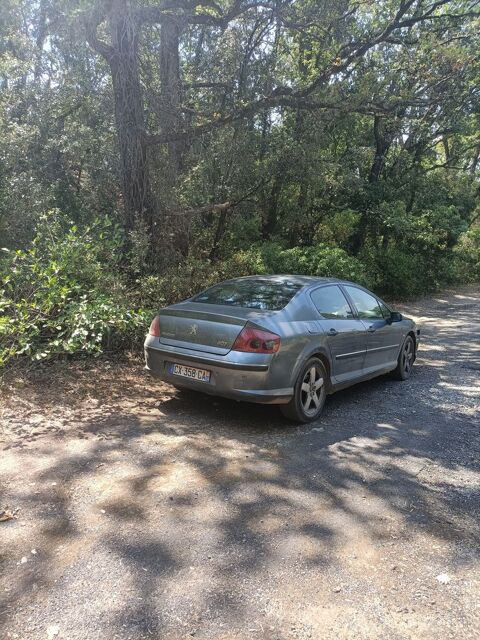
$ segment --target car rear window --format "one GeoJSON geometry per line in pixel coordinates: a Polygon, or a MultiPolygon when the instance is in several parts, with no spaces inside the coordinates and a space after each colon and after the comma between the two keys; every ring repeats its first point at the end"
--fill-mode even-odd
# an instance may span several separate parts
{"type": "Polygon", "coordinates": [[[193,298],[193,302],[241,307],[263,310],[281,310],[286,306],[303,285],[289,281],[274,281],[257,279],[259,280],[250,280],[227,282],[216,285],[210,288],[193,298]]]}

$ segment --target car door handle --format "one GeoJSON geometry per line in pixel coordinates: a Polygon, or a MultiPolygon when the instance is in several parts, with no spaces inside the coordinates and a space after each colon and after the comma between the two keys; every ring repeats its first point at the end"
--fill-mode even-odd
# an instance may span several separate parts
{"type": "Polygon", "coordinates": [[[335,336],[338,334],[338,331],[333,328],[330,328],[329,332],[328,330],[328,335],[335,336]]]}
{"type": "Polygon", "coordinates": [[[368,332],[373,333],[376,331],[376,327],[373,325],[372,325],[367,328],[367,330],[368,332]]]}

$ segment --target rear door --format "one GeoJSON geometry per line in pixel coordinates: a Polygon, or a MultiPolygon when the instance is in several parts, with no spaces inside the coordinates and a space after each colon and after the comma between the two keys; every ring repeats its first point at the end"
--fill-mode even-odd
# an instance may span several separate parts
{"type": "Polygon", "coordinates": [[[358,287],[350,285],[342,285],[356,309],[359,318],[364,324],[368,334],[367,347],[367,352],[364,365],[365,373],[369,373],[394,366],[396,361],[401,340],[403,328],[398,325],[401,323],[391,323],[387,321],[389,310],[381,301],[372,294],[358,287]]]}
{"type": "Polygon", "coordinates": [[[356,316],[349,302],[339,286],[333,284],[322,286],[312,291],[310,295],[314,305],[321,316],[321,323],[331,355],[332,367],[332,377],[335,384],[353,380],[362,376],[367,343],[367,334],[365,326],[356,316]]]}

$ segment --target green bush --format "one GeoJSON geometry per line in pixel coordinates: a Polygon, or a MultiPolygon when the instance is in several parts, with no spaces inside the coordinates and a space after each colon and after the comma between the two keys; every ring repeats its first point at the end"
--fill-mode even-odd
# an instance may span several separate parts
{"type": "Polygon", "coordinates": [[[448,256],[440,252],[423,253],[410,247],[392,245],[376,252],[368,258],[373,281],[372,288],[379,293],[389,297],[405,299],[428,293],[453,280],[451,262],[448,256]]]}
{"type": "Polygon", "coordinates": [[[99,354],[105,349],[117,348],[132,343],[143,334],[150,315],[141,310],[131,308],[119,274],[119,261],[123,240],[121,231],[107,220],[97,220],[89,227],[80,229],[55,210],[41,218],[32,247],[26,251],[5,252],[0,267],[2,286],[0,293],[0,366],[17,356],[26,356],[33,360],[45,360],[63,354],[99,354]]]}
{"type": "Polygon", "coordinates": [[[220,281],[247,275],[266,273],[266,268],[261,254],[257,249],[247,251],[237,251],[228,259],[213,264],[207,257],[203,259],[190,257],[177,266],[172,268],[161,275],[150,275],[138,278],[136,282],[137,286],[134,295],[135,302],[142,307],[154,309],[183,300],[220,281]]]}
{"type": "Polygon", "coordinates": [[[355,257],[348,255],[346,251],[338,247],[333,247],[322,244],[309,247],[298,247],[282,250],[275,254],[270,254],[269,266],[271,272],[333,277],[354,281],[366,284],[368,280],[365,268],[361,261],[355,257]]]}
{"type": "Polygon", "coordinates": [[[454,249],[454,261],[453,268],[456,279],[461,282],[480,282],[480,226],[476,226],[460,236],[458,243],[454,249]]]}
{"type": "Polygon", "coordinates": [[[418,211],[410,211],[402,201],[380,202],[374,210],[373,223],[378,232],[371,231],[360,254],[362,261],[366,264],[371,275],[373,288],[384,295],[399,298],[409,298],[436,290],[459,279],[465,280],[465,276],[456,274],[456,262],[453,249],[456,245],[458,238],[468,225],[463,218],[460,207],[435,203],[429,208],[425,207],[418,211]]]}
{"type": "Polygon", "coordinates": [[[247,250],[238,250],[228,257],[216,263],[203,259],[190,257],[178,266],[159,276],[152,275],[137,279],[136,303],[143,307],[153,309],[182,300],[219,281],[243,276],[259,274],[283,273],[337,277],[368,284],[364,265],[357,259],[348,255],[344,250],[320,244],[314,247],[297,247],[290,249],[283,249],[278,243],[266,243],[247,250]]]}
{"type": "Polygon", "coordinates": [[[177,302],[190,296],[223,278],[218,268],[213,267],[210,261],[188,258],[181,263],[177,268],[173,268],[160,275],[150,275],[138,278],[136,282],[136,291],[132,293],[131,301],[142,308],[155,309],[177,302]]]}
{"type": "MultiPolygon", "coordinates": [[[[0,366],[19,356],[39,361],[67,355],[99,354],[106,350],[117,350],[128,347],[139,347],[154,311],[160,307],[182,300],[219,281],[251,274],[284,273],[336,277],[362,283],[390,297],[405,298],[420,295],[453,281],[480,281],[480,228],[476,227],[463,234],[453,249],[444,222],[448,216],[441,210],[434,225],[430,210],[412,226],[408,215],[397,207],[397,214],[387,226],[386,214],[382,223],[393,235],[388,242],[370,236],[358,257],[351,256],[342,248],[325,243],[287,248],[276,242],[256,244],[247,249],[229,249],[218,262],[212,262],[200,254],[191,255],[162,273],[143,275],[126,250],[123,231],[107,219],[98,219],[88,226],[79,227],[56,210],[40,217],[33,242],[27,250],[3,251],[0,255],[0,366]],[[129,264],[128,272],[123,271],[122,260],[129,264]]],[[[457,223],[453,235],[460,231],[457,223]]]]}
{"type": "Polygon", "coordinates": [[[314,243],[322,242],[332,246],[348,246],[352,237],[357,230],[361,216],[360,212],[349,209],[333,212],[329,215],[316,227],[314,237],[314,243]]]}
{"type": "Polygon", "coordinates": [[[335,277],[364,283],[368,282],[365,266],[360,260],[347,254],[345,250],[320,243],[314,246],[296,247],[285,249],[277,243],[267,243],[255,246],[248,250],[239,251],[228,259],[223,262],[221,271],[227,277],[236,277],[242,275],[275,273],[309,275],[328,277],[335,277]]]}

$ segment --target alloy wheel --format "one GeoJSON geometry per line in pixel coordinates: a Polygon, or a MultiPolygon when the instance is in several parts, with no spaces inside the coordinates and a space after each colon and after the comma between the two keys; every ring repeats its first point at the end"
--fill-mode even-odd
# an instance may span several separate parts
{"type": "Polygon", "coordinates": [[[411,339],[407,339],[403,348],[402,359],[402,366],[405,374],[409,374],[411,370],[413,363],[413,344],[411,339]]]}
{"type": "Polygon", "coordinates": [[[307,416],[315,415],[321,405],[324,382],[323,373],[317,366],[312,365],[305,374],[301,387],[301,403],[304,411],[307,416]]]}

